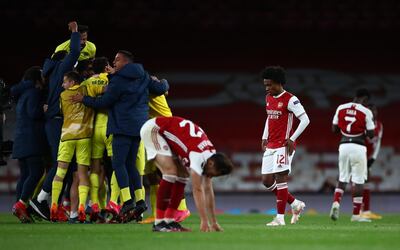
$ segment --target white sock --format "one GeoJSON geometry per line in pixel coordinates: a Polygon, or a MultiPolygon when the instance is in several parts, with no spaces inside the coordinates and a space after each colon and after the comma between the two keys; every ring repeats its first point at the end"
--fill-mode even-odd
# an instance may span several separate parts
{"type": "Polygon", "coordinates": [[[78,217],[78,212],[77,211],[73,211],[72,213],[71,211],[70,218],[74,218],[78,217]]]}
{"type": "Polygon", "coordinates": [[[49,197],[49,193],[48,193],[43,190],[41,190],[37,197],[37,199],[40,203],[41,202],[48,199],[49,197]]]}
{"type": "Polygon", "coordinates": [[[155,219],[155,223],[154,221],[155,225],[157,225],[164,221],[164,219],[155,219]]]}
{"type": "Polygon", "coordinates": [[[277,216],[276,216],[278,220],[284,220],[284,214],[277,214],[277,216]]]}

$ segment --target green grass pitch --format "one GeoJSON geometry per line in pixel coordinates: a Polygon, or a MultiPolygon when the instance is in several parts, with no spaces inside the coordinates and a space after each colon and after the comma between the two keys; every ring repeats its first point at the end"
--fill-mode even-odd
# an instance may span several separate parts
{"type": "MultiPolygon", "coordinates": [[[[364,250],[369,249],[400,249],[400,215],[384,215],[384,219],[374,221],[370,223],[350,223],[349,216],[341,215],[339,222],[332,222],[327,215],[303,215],[299,224],[276,228],[266,228],[265,223],[270,221],[272,217],[258,214],[242,215],[219,215],[219,221],[226,231],[222,233],[199,233],[199,218],[193,214],[183,225],[194,230],[190,233],[151,233],[151,225],[127,224],[122,225],[112,224],[53,224],[46,222],[31,224],[20,224],[14,216],[7,214],[0,214],[0,249],[26,249],[67,249],[71,250],[90,249],[114,249],[118,250],[129,249],[135,250],[152,249],[218,250],[249,249],[289,249],[293,250],[328,249],[364,250]]],[[[286,223],[290,221],[290,216],[286,216],[286,223]]]]}

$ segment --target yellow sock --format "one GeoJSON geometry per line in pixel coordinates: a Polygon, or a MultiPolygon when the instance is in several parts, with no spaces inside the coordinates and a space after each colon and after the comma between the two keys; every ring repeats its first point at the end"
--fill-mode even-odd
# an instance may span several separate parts
{"type": "Polygon", "coordinates": [[[160,185],[150,185],[150,201],[152,212],[154,219],[156,216],[156,207],[157,193],[159,186],[160,185]]]}
{"type": "Polygon", "coordinates": [[[126,188],[123,188],[120,190],[121,194],[122,202],[125,202],[131,199],[132,199],[131,196],[129,187],[124,187],[126,188]]]}
{"type": "Polygon", "coordinates": [[[58,200],[62,189],[63,183],[62,181],[54,181],[53,179],[52,186],[52,196],[51,194],[52,205],[54,204],[58,204],[58,200]]]}
{"type": "Polygon", "coordinates": [[[97,173],[91,173],[89,177],[90,183],[90,198],[92,202],[92,203],[97,204],[99,203],[99,177],[97,173]]]}
{"type": "Polygon", "coordinates": [[[107,201],[107,187],[105,182],[104,181],[103,185],[100,186],[99,191],[99,205],[100,209],[105,209],[107,201]]]}
{"type": "Polygon", "coordinates": [[[187,207],[185,198],[183,198],[180,203],[178,207],[178,210],[187,210],[187,207]]]}
{"type": "Polygon", "coordinates": [[[89,186],[80,185],[78,186],[79,198],[79,207],[83,206],[84,207],[85,207],[89,191],[89,186]]]}
{"type": "Polygon", "coordinates": [[[138,189],[134,191],[135,196],[135,200],[136,202],[140,200],[144,200],[145,198],[145,193],[143,185],[141,189],[138,189]]]}
{"type": "Polygon", "coordinates": [[[115,174],[115,170],[112,175],[111,182],[111,194],[110,201],[114,202],[114,203],[118,204],[118,198],[120,194],[120,190],[115,174]]]}

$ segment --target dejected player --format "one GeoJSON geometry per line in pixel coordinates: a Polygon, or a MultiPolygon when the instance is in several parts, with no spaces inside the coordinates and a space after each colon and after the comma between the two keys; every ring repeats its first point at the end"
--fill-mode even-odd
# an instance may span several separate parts
{"type": "Polygon", "coordinates": [[[145,146],[148,160],[153,160],[162,173],[162,179],[160,183],[157,195],[157,209],[155,223],[152,231],[161,232],[177,231],[179,232],[191,230],[181,226],[175,219],[178,206],[184,195],[184,189],[191,175],[193,188],[193,195],[200,218],[200,230],[206,232],[211,230],[222,231],[221,227],[218,223],[216,219],[214,193],[211,178],[228,174],[232,171],[233,166],[232,163],[224,154],[216,153],[215,148],[203,130],[198,126],[192,122],[180,117],[173,116],[171,117],[159,117],[148,120],[143,126],[141,130],[141,137],[145,146]],[[209,218],[211,223],[210,229],[209,218]]]}
{"type": "Polygon", "coordinates": [[[373,120],[373,114],[366,106],[370,97],[368,90],[364,89],[358,89],[356,96],[352,102],[346,103],[339,106],[336,111],[334,116],[332,129],[334,133],[341,133],[342,136],[339,147],[339,179],[337,187],[334,194],[334,199],[330,213],[330,218],[336,221],[339,217],[340,203],[346,186],[351,180],[354,185],[353,191],[353,214],[350,221],[359,222],[370,222],[370,220],[360,216],[360,211],[362,203],[363,186],[367,177],[367,155],[365,143],[366,137],[373,138],[375,126],[373,120]]]}
{"type": "Polygon", "coordinates": [[[278,66],[272,66],[264,69],[262,75],[267,94],[266,99],[266,107],[267,117],[264,132],[262,138],[262,149],[264,152],[261,171],[263,183],[267,189],[276,195],[277,203],[277,215],[271,222],[266,224],[268,226],[285,226],[284,214],[285,216],[286,203],[290,203],[292,210],[292,216],[291,223],[294,224],[298,221],[301,211],[305,209],[305,203],[295,198],[292,194],[288,192],[288,176],[291,170],[291,164],[295,151],[295,142],[308,125],[310,121],[303,107],[297,97],[290,93],[284,90],[283,86],[286,82],[284,69],[278,66]],[[293,115],[301,121],[295,131],[292,130],[293,120],[293,115]]]}

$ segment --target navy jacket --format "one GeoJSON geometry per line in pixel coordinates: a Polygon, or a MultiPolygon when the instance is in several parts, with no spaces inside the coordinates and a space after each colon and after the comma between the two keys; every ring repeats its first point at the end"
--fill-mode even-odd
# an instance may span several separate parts
{"type": "Polygon", "coordinates": [[[155,95],[162,95],[169,89],[168,82],[164,80],[160,82],[152,80],[141,64],[129,63],[110,77],[110,81],[106,91],[103,96],[96,98],[85,96],[82,102],[86,105],[95,108],[108,108],[108,115],[107,134],[116,134],[132,136],[140,136],[140,130],[143,124],[147,121],[149,108],[148,104],[149,100],[149,92],[155,95]]]}
{"type": "Polygon", "coordinates": [[[64,74],[68,72],[73,70],[74,66],[78,59],[80,54],[80,32],[72,32],[71,35],[70,52],[63,60],[59,61],[55,61],[50,59],[46,59],[43,68],[43,75],[49,78],[48,89],[48,95],[46,104],[48,105],[48,109],[46,113],[46,118],[51,118],[61,115],[60,109],[60,105],[59,101],[61,92],[64,90],[62,86],[64,74]]]}
{"type": "Polygon", "coordinates": [[[16,121],[13,148],[13,158],[19,159],[31,156],[39,156],[43,155],[46,148],[46,140],[44,128],[44,114],[43,109],[44,99],[42,90],[35,88],[33,83],[30,81],[22,81],[21,83],[16,85],[11,88],[11,94],[18,98],[16,109],[16,121]]]}

